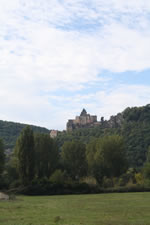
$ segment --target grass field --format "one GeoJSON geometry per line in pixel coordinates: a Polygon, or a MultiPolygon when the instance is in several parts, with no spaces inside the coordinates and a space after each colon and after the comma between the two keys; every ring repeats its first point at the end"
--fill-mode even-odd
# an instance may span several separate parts
{"type": "Polygon", "coordinates": [[[108,194],[86,195],[77,195],[55,196],[39,196],[35,197],[23,196],[19,196],[13,201],[0,201],[0,225],[53,225],[57,224],[66,225],[150,225],[150,193],[121,193],[119,194],[108,194]]]}

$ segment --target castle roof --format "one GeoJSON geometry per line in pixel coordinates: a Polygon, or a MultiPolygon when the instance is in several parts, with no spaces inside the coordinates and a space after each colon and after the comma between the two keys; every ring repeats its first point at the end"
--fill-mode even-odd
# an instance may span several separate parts
{"type": "Polygon", "coordinates": [[[84,109],[83,109],[80,115],[81,116],[86,116],[87,114],[86,110],[84,109]]]}

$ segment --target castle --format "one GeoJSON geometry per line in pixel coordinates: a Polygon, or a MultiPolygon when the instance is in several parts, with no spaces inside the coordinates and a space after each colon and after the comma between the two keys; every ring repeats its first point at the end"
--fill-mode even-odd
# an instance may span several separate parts
{"type": "MultiPolygon", "coordinates": [[[[83,109],[80,115],[81,116],[76,116],[75,119],[69,119],[66,125],[66,130],[67,132],[72,131],[79,128],[90,128],[98,126],[102,128],[112,128],[121,127],[122,124],[124,119],[123,118],[123,113],[119,113],[115,116],[111,116],[109,120],[104,120],[104,117],[101,117],[100,121],[97,121],[97,116],[95,115],[91,115],[87,113],[85,109],[83,109]]],[[[55,138],[59,135],[59,131],[55,130],[51,130],[50,135],[51,138],[55,138]]]]}
{"type": "Polygon", "coordinates": [[[97,117],[96,115],[92,115],[88,114],[87,113],[85,109],[83,109],[80,115],[81,116],[76,116],[76,117],[73,121],[73,119],[68,120],[67,125],[66,127],[67,131],[71,131],[77,128],[88,127],[90,127],[95,126],[100,124],[101,123],[97,121],[97,117]]]}
{"type": "Polygon", "coordinates": [[[58,131],[56,130],[51,130],[50,135],[51,138],[56,138],[58,134],[58,131]]]}

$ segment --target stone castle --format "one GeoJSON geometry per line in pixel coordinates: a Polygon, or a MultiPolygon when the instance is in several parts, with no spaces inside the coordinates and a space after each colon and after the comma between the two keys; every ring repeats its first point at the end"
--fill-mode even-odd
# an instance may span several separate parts
{"type": "MultiPolygon", "coordinates": [[[[104,120],[104,116],[103,118],[102,116],[100,121],[97,121],[97,116],[95,115],[91,115],[87,113],[85,109],[83,109],[80,115],[81,116],[76,116],[75,119],[69,119],[66,126],[66,130],[67,132],[72,131],[79,128],[90,128],[98,126],[102,128],[112,128],[121,127],[122,123],[124,119],[123,118],[123,114],[121,113],[119,113],[115,116],[111,116],[109,120],[104,120]]],[[[51,130],[50,135],[51,138],[56,138],[58,135],[58,131],[56,130],[51,130]]]]}
{"type": "Polygon", "coordinates": [[[75,117],[77,118],[68,120],[66,127],[67,132],[68,131],[72,131],[79,128],[88,128],[92,127],[99,126],[102,128],[114,128],[121,127],[124,119],[123,118],[123,113],[119,113],[115,116],[111,116],[109,120],[104,120],[104,116],[103,118],[102,116],[100,121],[97,121],[97,117],[96,115],[92,115],[88,114],[87,113],[85,109],[83,109],[80,115],[75,117]]]}
{"type": "Polygon", "coordinates": [[[92,127],[100,124],[101,123],[97,121],[97,117],[96,115],[92,115],[88,114],[87,113],[85,109],[83,109],[80,115],[81,116],[77,116],[75,117],[77,118],[68,120],[66,128],[67,131],[71,131],[78,128],[88,127],[92,127]]]}

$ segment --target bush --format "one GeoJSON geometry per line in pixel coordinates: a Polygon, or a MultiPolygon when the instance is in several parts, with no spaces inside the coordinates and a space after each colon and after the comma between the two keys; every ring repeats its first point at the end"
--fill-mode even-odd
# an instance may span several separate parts
{"type": "Polygon", "coordinates": [[[145,164],[143,168],[143,172],[144,178],[149,179],[150,179],[150,163],[149,162],[145,164]]]}
{"type": "Polygon", "coordinates": [[[62,171],[58,169],[59,170],[57,170],[52,174],[50,178],[50,182],[57,184],[64,184],[65,182],[65,176],[63,171],[62,173],[62,171]]]}
{"type": "Polygon", "coordinates": [[[135,176],[136,183],[141,185],[144,184],[144,178],[142,174],[143,173],[136,173],[135,176]]]}
{"type": "Polygon", "coordinates": [[[86,177],[80,180],[82,181],[79,182],[85,183],[92,187],[93,186],[97,186],[98,185],[96,179],[95,178],[91,176],[92,177],[88,176],[90,177],[86,177]]]}
{"type": "Polygon", "coordinates": [[[113,187],[113,180],[110,178],[104,177],[103,180],[103,186],[104,188],[113,187]]]}

